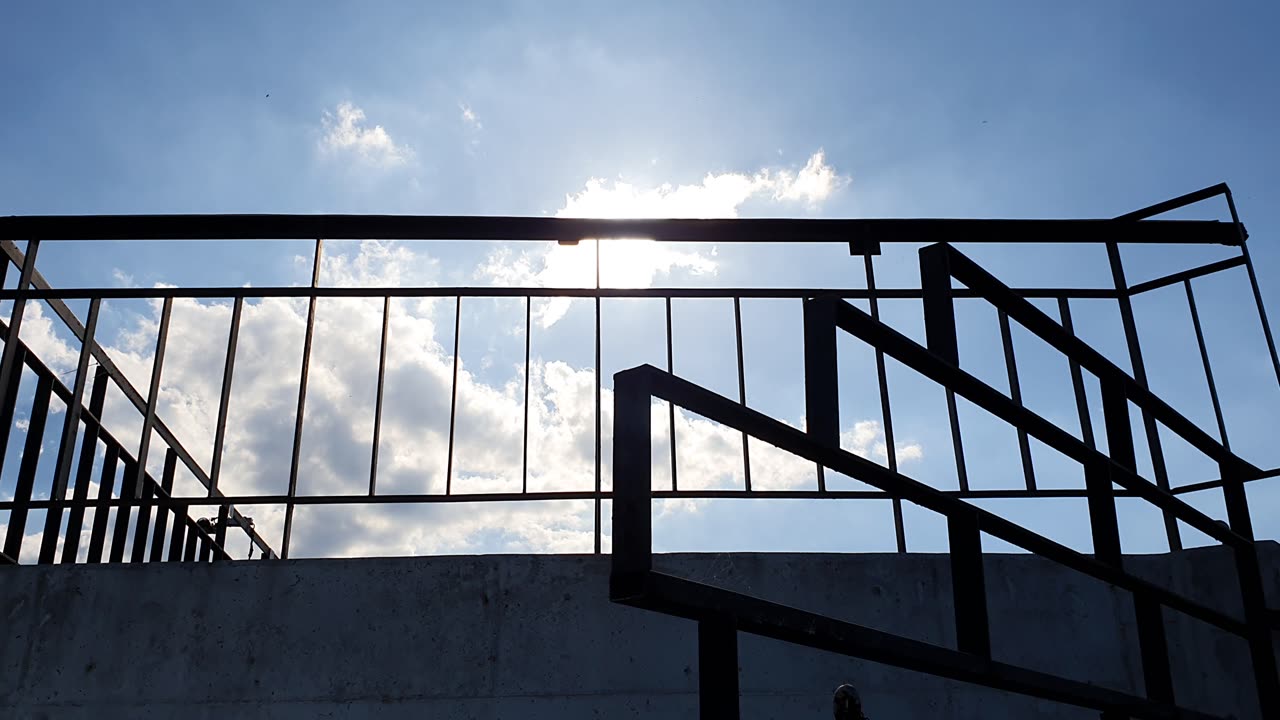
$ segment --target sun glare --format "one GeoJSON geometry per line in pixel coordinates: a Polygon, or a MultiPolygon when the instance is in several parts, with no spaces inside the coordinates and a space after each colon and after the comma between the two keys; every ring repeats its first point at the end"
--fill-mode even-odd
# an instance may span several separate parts
{"type": "MultiPolygon", "coordinates": [[[[734,172],[708,173],[696,184],[641,186],[621,180],[588,179],[582,192],[565,195],[565,205],[556,213],[556,217],[615,219],[708,218],[735,218],[749,201],[799,204],[813,208],[849,180],[827,164],[821,148],[813,153],[800,171],[764,168],[750,173],[734,172]]],[[[651,286],[659,275],[668,275],[677,269],[695,275],[716,273],[715,247],[703,254],[691,247],[639,238],[609,238],[598,244],[593,239],[574,246],[557,246],[549,257],[543,279],[547,285],[577,286],[596,284],[596,254],[599,249],[599,283],[605,287],[634,288],[651,286]]]]}

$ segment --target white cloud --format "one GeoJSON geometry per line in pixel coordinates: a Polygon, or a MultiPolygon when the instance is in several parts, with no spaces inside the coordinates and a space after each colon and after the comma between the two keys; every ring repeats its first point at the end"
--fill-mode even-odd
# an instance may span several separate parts
{"type": "MultiPolygon", "coordinates": [[[[556,217],[631,218],[735,218],[744,204],[753,199],[785,204],[802,203],[814,208],[849,181],[826,162],[824,151],[818,150],[796,174],[785,170],[763,169],[754,173],[708,173],[699,184],[644,187],[625,182],[589,178],[581,192],[568,194],[556,217]]],[[[587,241],[575,246],[555,246],[541,251],[514,253],[507,248],[492,253],[478,274],[480,278],[500,285],[530,285],[546,287],[575,287],[594,286],[596,241],[587,241]]],[[[601,281],[604,286],[630,288],[651,286],[657,279],[683,272],[696,276],[716,274],[717,264],[713,253],[685,250],[643,239],[609,239],[601,249],[601,281]]],[[[544,305],[538,319],[545,328],[562,318],[569,306],[567,299],[544,305]]]]}
{"type": "Polygon", "coordinates": [[[826,200],[833,192],[847,183],[848,179],[826,163],[824,151],[819,150],[810,157],[804,167],[796,173],[785,170],[763,169],[751,174],[731,172],[706,174],[700,184],[682,185],[665,184],[647,188],[620,181],[609,182],[598,178],[589,178],[583,191],[566,195],[565,204],[556,214],[561,217],[638,218],[736,218],[742,205],[753,198],[780,201],[798,201],[814,206],[826,200]]]}
{"type": "MultiPolygon", "coordinates": [[[[25,307],[21,329],[21,337],[31,350],[38,357],[56,373],[61,375],[74,369],[78,361],[78,352],[63,341],[55,330],[55,322],[59,328],[63,327],[62,321],[46,314],[44,302],[28,302],[25,307]]],[[[70,330],[61,330],[69,335],[70,330]]]]}
{"type": "Polygon", "coordinates": [[[780,171],[773,177],[774,197],[782,200],[801,201],[814,206],[823,201],[835,190],[847,181],[837,174],[834,168],[825,163],[824,152],[820,150],[813,155],[802,169],[794,176],[786,171],[780,171]]]}
{"type": "MultiPolygon", "coordinates": [[[[539,252],[514,252],[509,248],[502,248],[491,253],[477,271],[477,277],[490,283],[507,286],[574,287],[594,287],[597,240],[586,240],[574,246],[557,245],[539,252]]],[[[647,240],[633,239],[613,239],[605,242],[601,248],[602,284],[609,287],[638,288],[651,286],[658,277],[668,277],[680,271],[696,276],[715,275],[717,266],[713,255],[677,249],[647,240]]],[[[569,298],[551,298],[535,308],[534,313],[540,326],[546,329],[564,317],[570,307],[569,298]]]]}
{"type": "Polygon", "coordinates": [[[388,167],[403,164],[414,155],[412,149],[406,145],[396,143],[381,125],[367,126],[365,111],[348,102],[338,104],[334,114],[327,111],[322,116],[323,135],[320,142],[321,150],[328,153],[344,152],[353,154],[365,162],[379,166],[388,167]]]}
{"type": "Polygon", "coordinates": [[[481,130],[483,126],[473,109],[467,103],[459,103],[460,115],[461,120],[468,126],[476,130],[481,130]]]}
{"type": "MultiPolygon", "coordinates": [[[[856,422],[852,429],[841,432],[840,443],[842,448],[859,456],[883,463],[887,462],[887,446],[883,430],[879,421],[871,420],[856,422]]],[[[917,443],[895,443],[895,455],[899,466],[923,460],[923,448],[917,443]]]]}

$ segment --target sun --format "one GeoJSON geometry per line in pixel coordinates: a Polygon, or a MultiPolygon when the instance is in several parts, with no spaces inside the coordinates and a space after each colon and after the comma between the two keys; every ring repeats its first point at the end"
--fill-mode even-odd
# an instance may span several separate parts
{"type": "MultiPolygon", "coordinates": [[[[554,280],[564,282],[568,286],[582,285],[585,278],[588,285],[627,289],[651,287],[657,278],[679,268],[701,275],[715,272],[716,264],[713,259],[698,252],[682,249],[675,243],[660,243],[650,238],[623,238],[586,239],[574,246],[556,246],[548,260],[548,270],[554,269],[554,280]],[[597,259],[600,273],[597,279],[597,259]]],[[[588,181],[584,193],[566,198],[566,206],[556,213],[558,217],[609,219],[661,219],[675,217],[733,217],[733,208],[718,208],[699,201],[687,207],[671,201],[682,195],[679,188],[665,186],[649,191],[641,191],[626,183],[617,182],[607,186],[597,178],[588,181]]]]}
{"type": "Polygon", "coordinates": [[[715,260],[709,255],[642,238],[607,238],[602,240],[586,239],[575,245],[554,246],[547,255],[545,269],[539,275],[540,284],[547,287],[595,287],[598,283],[600,287],[627,289],[652,287],[659,277],[680,269],[695,275],[714,274],[717,266],[715,260]],[[598,253],[599,277],[596,276],[598,253]]]}

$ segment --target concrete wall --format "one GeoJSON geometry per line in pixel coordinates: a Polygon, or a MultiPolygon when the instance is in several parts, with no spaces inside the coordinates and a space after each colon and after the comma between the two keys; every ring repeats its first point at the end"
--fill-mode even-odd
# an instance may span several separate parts
{"type": "MultiPolygon", "coordinates": [[[[426,558],[12,568],[0,570],[0,616],[5,624],[0,655],[0,718],[549,718],[693,718],[697,711],[696,635],[693,623],[610,604],[606,601],[607,558],[574,556],[479,556],[426,558]]],[[[953,641],[947,558],[939,555],[708,555],[660,556],[660,568],[944,645],[953,641]]],[[[1029,556],[989,556],[987,565],[995,657],[1132,692],[1142,688],[1130,601],[1108,587],[1029,556]]],[[[929,718],[1096,718],[1095,714],[743,635],[741,642],[743,718],[829,718],[831,689],[850,680],[861,689],[874,720],[929,718]]],[[[1257,718],[1245,645],[1180,616],[1168,618],[1178,699],[1205,711],[1257,718]]],[[[1239,607],[1228,554],[1210,549],[1131,559],[1149,577],[1225,608],[1239,607]]],[[[1280,551],[1272,542],[1262,548],[1270,591],[1280,595],[1280,551]]]]}

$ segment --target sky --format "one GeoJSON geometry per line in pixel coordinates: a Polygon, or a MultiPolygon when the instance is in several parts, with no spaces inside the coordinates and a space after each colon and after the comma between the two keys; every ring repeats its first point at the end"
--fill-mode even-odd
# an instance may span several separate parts
{"type": "MultiPolygon", "coordinates": [[[[1225,180],[1233,187],[1268,307],[1280,297],[1280,168],[1274,129],[1277,59],[1269,34],[1280,12],[1262,3],[1165,5],[964,3],[931,5],[833,3],[669,4],[491,2],[469,7],[418,3],[229,3],[216,7],[33,3],[5,8],[0,43],[0,214],[187,213],[355,213],[639,217],[1107,217],[1225,180]]],[[[519,489],[525,388],[523,300],[393,300],[378,485],[381,492],[439,492],[444,484],[454,357],[453,318],[460,317],[454,490],[467,493],[519,489]]],[[[592,550],[591,503],[546,503],[300,508],[294,521],[293,556],[592,550]]],[[[367,486],[382,300],[319,301],[298,486],[302,494],[361,493],[367,486]]],[[[306,301],[253,299],[245,305],[222,487],[232,494],[281,493],[287,483],[306,301]]],[[[593,304],[553,299],[530,303],[529,489],[589,489],[594,485],[593,304]]],[[[273,286],[309,283],[313,246],[306,242],[44,243],[38,268],[56,287],[273,286]]],[[[895,545],[888,503],[874,501],[689,500],[655,504],[656,549],[890,551],[895,545]]],[[[583,287],[593,283],[595,246],[369,241],[325,243],[322,285],[583,287]]],[[[861,262],[838,246],[663,246],[632,239],[602,245],[601,281],[605,286],[864,287],[861,262]]],[[[1271,435],[1280,397],[1242,269],[1195,283],[1233,449],[1262,468],[1280,465],[1271,435]]],[[[160,415],[199,459],[210,456],[230,302],[176,301],[159,402],[160,415]]],[[[798,301],[742,301],[747,404],[797,428],[804,424],[798,301]]],[[[1152,387],[1215,437],[1217,433],[1183,294],[1176,286],[1134,301],[1152,387]]],[[[936,386],[890,363],[897,454],[904,473],[940,488],[957,487],[941,392],[936,386]]],[[[731,302],[673,302],[674,371],[733,398],[737,389],[731,302]]],[[[664,307],[657,301],[607,300],[602,303],[603,479],[610,479],[611,373],[644,362],[665,366],[664,307]]],[[[1093,246],[965,246],[961,249],[1010,285],[1108,285],[1106,254],[1093,246]]],[[[842,446],[883,463],[885,450],[871,350],[849,337],[840,339],[842,446]]],[[[676,449],[681,487],[739,487],[742,481],[740,436],[694,416],[678,416],[676,449]]],[[[104,302],[100,339],[137,388],[147,388],[160,306],[144,299],[104,302]]],[[[1065,362],[1018,327],[1013,332],[1026,405],[1078,433],[1065,362]]],[[[1018,487],[1022,483],[1013,431],[962,402],[968,471],[974,488],[1018,487]]],[[[1007,392],[994,310],[975,302],[958,303],[962,367],[1007,392]]],[[[1076,548],[1090,550],[1083,500],[990,501],[986,506],[1076,548]]],[[[1228,248],[1126,248],[1130,283],[1233,255],[1228,248]]],[[[56,369],[73,370],[77,349],[46,305],[30,302],[21,335],[56,369]]],[[[1077,331],[1123,367],[1129,366],[1115,305],[1085,300],[1072,305],[1077,331]]],[[[755,487],[813,487],[813,467],[754,442],[750,449],[755,487]]],[[[1122,502],[1122,538],[1127,552],[1167,550],[1157,515],[1122,502]]],[[[918,283],[916,247],[896,246],[875,261],[880,286],[908,287],[918,283]]],[[[942,519],[908,506],[908,550],[945,551],[942,519]]],[[[1042,487],[1082,487],[1079,470],[1043,446],[1032,445],[1042,487]]],[[[1279,491],[1260,482],[1249,488],[1257,534],[1277,538],[1279,491]]],[[[1174,484],[1217,477],[1212,465],[1166,438],[1174,484]]],[[[919,304],[889,300],[881,309],[889,324],[922,342],[919,304]]],[[[667,483],[666,406],[655,405],[655,485],[667,483]]],[[[109,398],[107,420],[127,438],[140,422],[118,394],[109,398]]],[[[281,507],[242,507],[278,546],[281,507]]],[[[1218,493],[1183,496],[1216,518],[1225,516],[1218,493]]],[[[1224,220],[1220,201],[1175,216],[1224,220]]],[[[0,494],[13,494],[14,462],[0,474],[0,494]]],[[[61,415],[46,428],[46,448],[55,450],[61,415]]]]}

